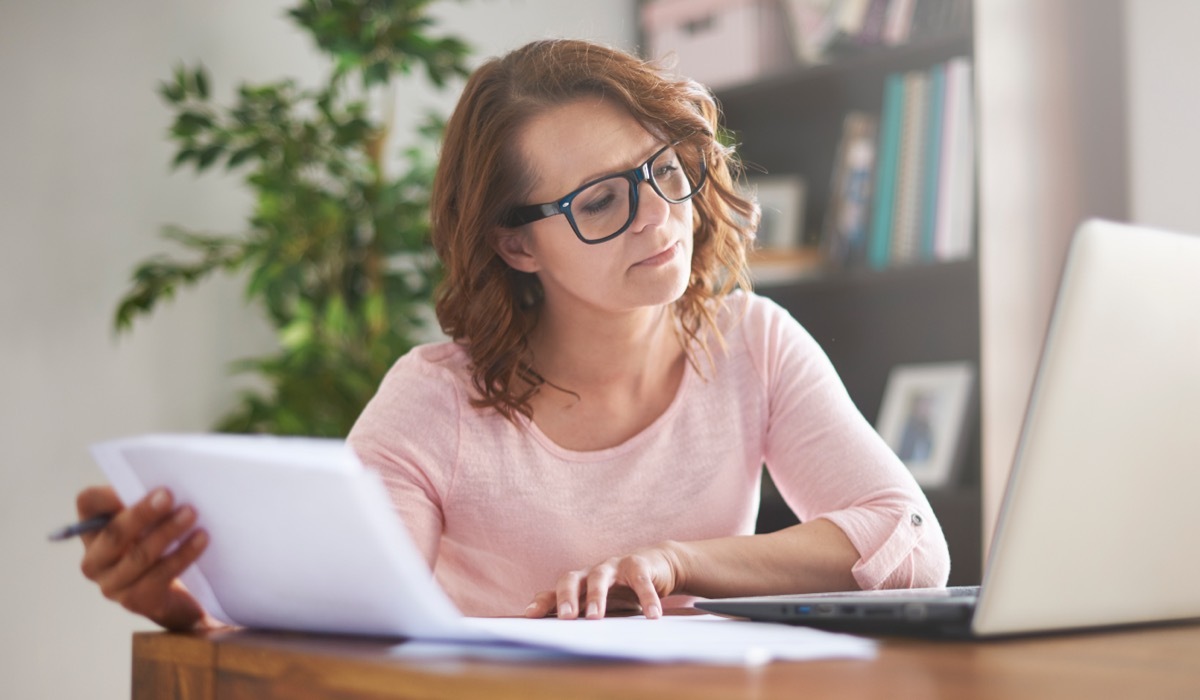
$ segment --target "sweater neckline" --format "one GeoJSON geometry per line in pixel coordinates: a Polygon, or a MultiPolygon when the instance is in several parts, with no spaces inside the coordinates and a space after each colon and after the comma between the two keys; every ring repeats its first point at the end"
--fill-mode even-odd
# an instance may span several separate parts
{"type": "Polygon", "coordinates": [[[567,460],[578,462],[597,462],[619,457],[631,451],[639,449],[652,439],[679,411],[685,394],[693,380],[694,369],[690,361],[685,361],[682,376],[674,396],[668,406],[647,426],[624,442],[611,447],[594,450],[572,450],[559,445],[542,431],[535,421],[521,414],[520,419],[527,430],[542,447],[555,456],[567,460]]]}

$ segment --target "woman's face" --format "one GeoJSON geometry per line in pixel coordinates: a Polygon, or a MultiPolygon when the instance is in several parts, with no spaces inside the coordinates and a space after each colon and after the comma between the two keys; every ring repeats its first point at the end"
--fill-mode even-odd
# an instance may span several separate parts
{"type": "MultiPolygon", "coordinates": [[[[513,268],[536,274],[544,287],[547,310],[619,312],[674,302],[686,291],[691,269],[693,216],[691,201],[671,205],[656,193],[648,181],[639,184],[637,214],[626,231],[615,238],[599,244],[585,244],[575,234],[565,215],[556,215],[531,223],[501,243],[501,253],[513,268]]],[[[623,108],[599,98],[584,98],[549,109],[531,120],[521,132],[518,146],[534,182],[527,203],[554,202],[593,179],[638,167],[667,144],[650,134],[623,108]]]]}

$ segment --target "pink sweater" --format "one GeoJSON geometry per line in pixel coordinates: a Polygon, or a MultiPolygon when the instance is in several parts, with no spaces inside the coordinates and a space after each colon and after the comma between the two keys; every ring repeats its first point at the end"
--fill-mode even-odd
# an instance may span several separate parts
{"type": "Polygon", "coordinates": [[[852,572],[862,589],[945,585],[949,570],[948,549],[938,521],[908,471],[855,408],[826,356],[807,332],[779,306],[757,295],[736,293],[719,316],[728,351],[712,343],[714,367],[687,368],[673,403],[648,427],[622,445],[583,453],[559,447],[528,420],[516,426],[495,412],[470,407],[469,359],[462,347],[450,342],[421,346],[399,359],[347,438],[364,463],[381,474],[397,510],[448,595],[467,616],[519,615],[539,591],[552,589],[559,575],[668,539],[687,541],[753,533],[758,508],[761,467],[765,462],[785,500],[803,522],[824,517],[844,530],[861,555],[852,572]]]}

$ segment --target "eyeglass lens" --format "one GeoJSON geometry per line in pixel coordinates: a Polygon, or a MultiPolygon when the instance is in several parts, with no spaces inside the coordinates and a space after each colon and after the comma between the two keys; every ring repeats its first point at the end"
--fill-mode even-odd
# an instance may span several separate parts
{"type": "MultiPolygon", "coordinates": [[[[592,240],[606,238],[621,230],[630,223],[635,215],[632,178],[622,175],[618,175],[600,181],[583,190],[574,198],[570,210],[577,230],[583,239],[592,240]]],[[[689,177],[676,149],[671,148],[665,150],[650,163],[650,178],[655,189],[667,200],[676,203],[686,200],[694,193],[694,177],[689,177]]],[[[697,152],[695,163],[701,157],[697,152]]]]}

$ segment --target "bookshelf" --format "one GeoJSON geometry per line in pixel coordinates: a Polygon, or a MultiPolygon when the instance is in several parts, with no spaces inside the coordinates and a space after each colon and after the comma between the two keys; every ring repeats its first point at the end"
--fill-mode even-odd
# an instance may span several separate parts
{"type": "MultiPolygon", "coordinates": [[[[792,279],[775,271],[756,282],[756,290],[784,306],[821,344],[841,376],[850,395],[868,421],[875,423],[889,373],[894,365],[966,360],[980,368],[980,266],[976,254],[950,262],[912,262],[874,269],[861,260],[838,266],[805,264],[792,279]]],[[[957,57],[974,57],[974,39],[969,19],[957,27],[898,45],[856,46],[832,50],[826,63],[774,67],[749,80],[713,89],[723,113],[725,127],[732,132],[749,174],[800,176],[806,187],[801,239],[807,247],[819,246],[832,196],[831,185],[846,113],[857,111],[880,117],[884,106],[884,87],[889,75],[926,70],[957,57]]],[[[953,585],[978,584],[981,576],[980,403],[977,389],[967,413],[964,456],[950,485],[926,491],[951,545],[953,585]]],[[[771,531],[796,523],[793,515],[766,478],[758,525],[759,532],[771,531]]],[[[970,235],[973,242],[976,228],[972,219],[970,235]]]]}

